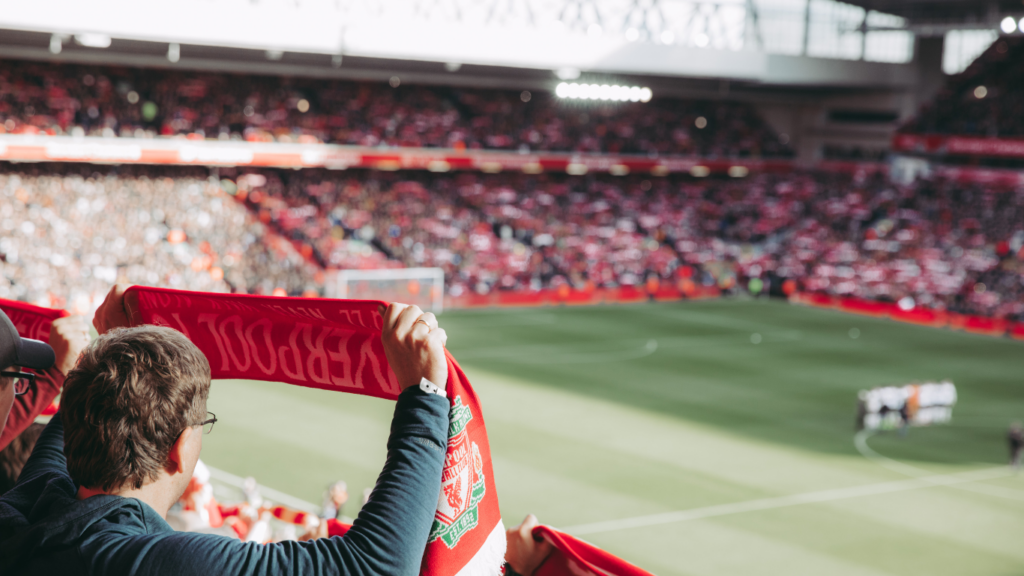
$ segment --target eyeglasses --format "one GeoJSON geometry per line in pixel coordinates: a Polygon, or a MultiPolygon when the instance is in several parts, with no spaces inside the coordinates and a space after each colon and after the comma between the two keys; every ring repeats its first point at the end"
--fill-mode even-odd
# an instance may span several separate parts
{"type": "Polygon", "coordinates": [[[27,392],[30,385],[34,385],[37,375],[32,373],[9,371],[0,371],[0,376],[5,377],[9,377],[14,379],[14,391],[15,395],[21,395],[27,392]]]}
{"type": "Polygon", "coordinates": [[[210,434],[212,431],[214,425],[217,421],[215,414],[211,412],[208,412],[209,418],[200,424],[199,424],[203,429],[203,434],[210,434]]]}

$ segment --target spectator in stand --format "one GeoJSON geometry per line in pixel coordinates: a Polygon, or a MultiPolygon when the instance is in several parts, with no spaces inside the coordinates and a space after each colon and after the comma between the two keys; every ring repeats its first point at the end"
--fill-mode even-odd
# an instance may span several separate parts
{"type": "Polygon", "coordinates": [[[16,487],[0,499],[0,567],[4,574],[125,574],[134,573],[216,574],[244,572],[250,574],[292,573],[403,574],[418,571],[440,486],[448,424],[448,399],[421,391],[419,381],[448,382],[443,346],[447,338],[434,319],[417,308],[393,304],[383,313],[383,345],[401,388],[387,462],[370,502],[363,508],[360,520],[345,537],[302,543],[285,543],[254,547],[220,535],[173,532],[163,518],[187,487],[200,454],[210,376],[209,365],[200,351],[178,331],[154,326],[113,329],[126,323],[122,288],[117,288],[99,309],[94,323],[102,336],[90,345],[68,377],[60,414],[46,426],[16,487]],[[416,322],[426,323],[428,330],[413,331],[416,322]]]}
{"type": "Polygon", "coordinates": [[[337,481],[329,486],[324,495],[321,518],[326,519],[340,519],[343,512],[344,506],[348,500],[347,484],[343,481],[337,481]]]}

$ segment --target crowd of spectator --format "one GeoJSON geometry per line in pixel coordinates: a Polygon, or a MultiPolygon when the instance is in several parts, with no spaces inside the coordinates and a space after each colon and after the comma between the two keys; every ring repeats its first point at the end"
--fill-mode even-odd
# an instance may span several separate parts
{"type": "Polygon", "coordinates": [[[282,171],[260,174],[266,183],[245,199],[254,210],[268,213],[269,222],[295,241],[309,243],[324,262],[337,264],[351,242],[360,242],[391,262],[407,266],[435,266],[445,269],[448,293],[455,296],[474,291],[541,289],[568,285],[579,290],[689,279],[730,289],[747,286],[750,279],[796,281],[802,290],[892,301],[910,299],[917,305],[1001,317],[1024,318],[1024,192],[936,179],[903,186],[891,183],[882,173],[854,175],[808,172],[754,176],[741,180],[670,178],[462,173],[282,171]]]}
{"type": "Polygon", "coordinates": [[[924,106],[916,117],[900,129],[905,132],[931,134],[968,135],[1008,138],[1024,136],[1024,101],[1020,97],[1024,84],[1024,38],[1009,36],[1001,38],[994,43],[962,73],[951,77],[933,100],[924,106]]]}
{"type": "Polygon", "coordinates": [[[506,173],[499,174],[312,170],[225,170],[215,176],[195,168],[84,168],[8,168],[1,174],[0,296],[87,309],[94,296],[115,280],[200,290],[323,295],[326,269],[437,266],[445,271],[447,295],[568,287],[584,290],[688,281],[736,291],[747,287],[753,278],[778,288],[787,279],[801,290],[876,299],[999,317],[1024,319],[1024,191],[966,184],[939,178],[903,185],[891,183],[882,173],[836,174],[803,171],[784,174],[756,174],[743,179],[506,173]]]}
{"type": "Polygon", "coordinates": [[[656,98],[648,103],[617,103],[560,100],[552,93],[407,85],[394,78],[392,82],[361,82],[82,65],[6,61],[0,73],[0,131],[12,132],[153,138],[158,136],[209,139],[346,144],[350,145],[428,147],[538,151],[565,151],[742,157],[792,156],[783,136],[775,134],[750,105],[737,102],[656,98]]]}
{"type": "Polygon", "coordinates": [[[22,300],[84,313],[93,310],[113,282],[125,282],[194,290],[272,293],[276,288],[296,295],[322,282],[322,274],[295,250],[292,244],[271,233],[250,213],[222,190],[220,182],[201,169],[140,167],[102,168],[90,165],[35,165],[15,167],[6,164],[0,174],[0,298],[22,300]]]}

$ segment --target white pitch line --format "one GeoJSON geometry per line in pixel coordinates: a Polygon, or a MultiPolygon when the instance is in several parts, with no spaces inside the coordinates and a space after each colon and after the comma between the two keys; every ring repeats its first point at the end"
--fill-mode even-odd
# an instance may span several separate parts
{"type": "MultiPolygon", "coordinates": [[[[876,432],[864,429],[857,433],[854,438],[855,447],[864,457],[892,471],[914,478],[927,478],[929,471],[898,461],[880,454],[869,446],[866,440],[876,432]]],[[[1011,500],[1024,501],[1024,492],[1004,487],[987,485],[963,485],[953,487],[962,490],[1011,500]]],[[[1006,475],[1010,475],[1008,470],[1006,475]]]]}
{"type": "Polygon", "coordinates": [[[941,486],[950,486],[1008,476],[1010,472],[1004,466],[955,474],[939,475],[835,489],[795,494],[786,496],[758,499],[685,510],[569,526],[561,530],[576,536],[667,524],[810,504],[814,504],[941,486]]]}
{"type": "MultiPolygon", "coordinates": [[[[260,494],[272,502],[282,504],[302,511],[319,514],[320,510],[319,506],[287,494],[262,485],[258,485],[260,494]]],[[[243,478],[207,465],[209,471],[212,478],[224,483],[241,488],[244,482],[243,478]]]]}

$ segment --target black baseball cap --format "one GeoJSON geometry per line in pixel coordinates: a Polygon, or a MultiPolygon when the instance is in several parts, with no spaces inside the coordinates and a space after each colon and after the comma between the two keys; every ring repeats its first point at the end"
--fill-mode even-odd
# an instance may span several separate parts
{"type": "Polygon", "coordinates": [[[55,355],[53,349],[46,343],[34,339],[22,338],[9,318],[4,312],[0,309],[0,368],[15,366],[39,370],[51,369],[55,362],[55,355]]]}

